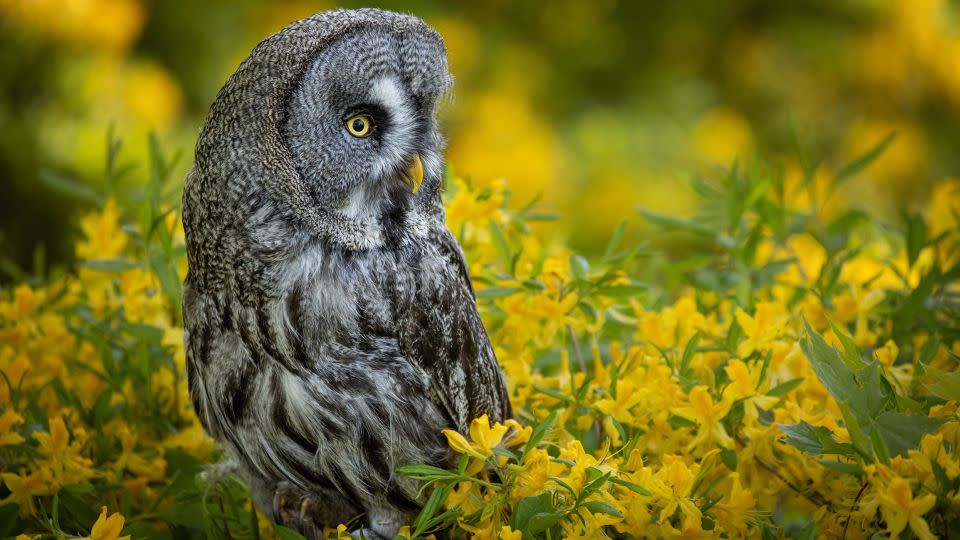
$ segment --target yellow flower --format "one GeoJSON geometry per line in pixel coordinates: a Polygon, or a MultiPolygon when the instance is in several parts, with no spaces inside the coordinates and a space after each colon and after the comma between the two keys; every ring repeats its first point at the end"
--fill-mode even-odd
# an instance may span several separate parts
{"type": "Polygon", "coordinates": [[[534,448],[525,455],[518,479],[511,491],[511,495],[518,499],[523,497],[537,494],[543,491],[548,482],[550,477],[562,475],[564,469],[564,465],[555,461],[551,461],[551,456],[544,450],[540,448],[534,448]]]}
{"type": "Polygon", "coordinates": [[[745,421],[749,423],[757,419],[757,408],[769,409],[777,402],[777,398],[764,395],[756,391],[760,382],[760,369],[755,369],[752,373],[744,362],[738,359],[730,361],[724,369],[731,382],[725,391],[724,396],[734,400],[744,400],[745,421]]]}
{"type": "Polygon", "coordinates": [[[135,120],[151,130],[168,130],[180,112],[182,101],[182,92],[176,79],[160,65],[152,62],[138,62],[124,71],[122,85],[122,101],[135,120]]]}
{"type": "Polygon", "coordinates": [[[135,268],[121,274],[119,282],[120,291],[123,297],[124,315],[128,321],[163,327],[169,324],[167,310],[157,277],[153,274],[140,269],[135,268]]]}
{"type": "Polygon", "coordinates": [[[128,471],[134,475],[148,481],[162,481],[166,472],[166,460],[160,456],[148,458],[135,451],[136,440],[134,434],[127,425],[121,425],[117,434],[121,444],[121,453],[113,465],[114,469],[118,471],[128,471]]]}
{"type": "Polygon", "coordinates": [[[521,426],[515,419],[507,419],[504,424],[507,427],[513,430],[509,434],[503,444],[508,447],[513,447],[518,446],[527,442],[532,434],[533,430],[532,426],[521,426]]]}
{"type": "Polygon", "coordinates": [[[18,475],[10,473],[4,473],[0,474],[10,494],[0,501],[3,505],[15,502],[19,507],[19,515],[23,517],[34,516],[36,511],[33,497],[51,494],[51,480],[50,473],[43,469],[39,469],[29,474],[22,472],[18,475]]]}
{"type": "Polygon", "coordinates": [[[775,340],[781,333],[785,319],[783,312],[783,308],[776,304],[769,302],[757,302],[756,309],[753,317],[740,308],[736,309],[735,316],[737,321],[742,329],[746,339],[738,345],[737,353],[739,357],[745,358],[756,351],[763,352],[770,348],[775,340]]]}
{"type": "Polygon", "coordinates": [[[630,425],[635,421],[631,409],[641,402],[643,398],[636,385],[632,380],[626,380],[622,379],[617,381],[616,388],[616,397],[599,400],[593,405],[599,410],[605,414],[614,418],[622,423],[630,425]]]}
{"type": "Polygon", "coordinates": [[[454,489],[447,498],[444,504],[446,508],[451,509],[456,508],[462,511],[466,516],[482,508],[483,498],[480,485],[473,482],[466,481],[457,483],[454,489]]]}
{"type": "MultiPolygon", "coordinates": [[[[547,189],[555,176],[560,155],[556,137],[551,127],[539,113],[539,108],[526,93],[511,89],[482,94],[465,101],[462,109],[470,120],[451,133],[451,142],[448,154],[451,162],[470,172],[472,181],[479,186],[484,186],[504,177],[513,181],[511,190],[522,204],[538,195],[547,193],[549,197],[554,190],[547,189]],[[524,125],[523,131],[501,129],[505,123],[524,125]],[[484,152],[476,152],[477,148],[484,148],[484,152]]],[[[509,61],[511,55],[503,55],[502,60],[509,61]]]]}
{"type": "Polygon", "coordinates": [[[161,344],[171,349],[174,353],[174,362],[177,367],[185,367],[184,333],[184,329],[180,327],[165,327],[161,344]]]}
{"type": "MultiPolygon", "coordinates": [[[[663,455],[664,464],[649,484],[650,491],[663,505],[661,516],[672,516],[678,508],[683,516],[683,531],[696,531],[701,530],[701,523],[702,513],[690,497],[695,480],[695,475],[679,456],[673,455],[663,455]]],[[[663,524],[669,536],[679,536],[686,533],[672,527],[666,519],[663,524]]]]}
{"type": "Polygon", "coordinates": [[[50,432],[37,432],[32,434],[33,438],[39,442],[38,454],[44,459],[43,464],[51,472],[54,484],[58,487],[84,481],[93,477],[97,473],[91,468],[94,464],[91,460],[80,455],[82,444],[78,441],[70,442],[70,436],[62,417],[58,416],[49,420],[50,432]]]}
{"type": "Polygon", "coordinates": [[[130,536],[119,536],[122,531],[125,520],[124,516],[118,512],[107,517],[107,507],[103,506],[99,517],[93,525],[90,536],[84,538],[87,540],[128,540],[130,536]]]}
{"type": "Polygon", "coordinates": [[[507,314],[501,333],[504,338],[523,345],[531,341],[536,347],[543,348],[550,346],[559,332],[567,325],[576,329],[581,326],[581,322],[570,314],[579,301],[578,294],[568,294],[561,297],[548,289],[539,294],[531,295],[517,294],[498,300],[497,305],[507,314]]]}
{"type": "Polygon", "coordinates": [[[76,245],[76,251],[77,257],[84,260],[107,259],[113,259],[119,257],[125,248],[127,236],[120,230],[119,211],[116,201],[109,197],[100,211],[89,214],[81,220],[80,227],[85,239],[76,245]]]}
{"type": "Polygon", "coordinates": [[[518,530],[513,530],[508,525],[504,525],[501,529],[498,538],[501,540],[522,540],[522,532],[518,530]]]}
{"type": "Polygon", "coordinates": [[[704,116],[696,127],[693,138],[694,145],[699,154],[713,162],[727,164],[738,158],[742,160],[746,158],[745,153],[752,147],[752,132],[749,122],[736,111],[726,108],[719,108],[710,111],[704,116]]]}
{"type": "Polygon", "coordinates": [[[927,523],[922,516],[934,507],[937,497],[933,494],[927,494],[917,498],[913,497],[909,481],[901,477],[897,476],[890,481],[886,490],[880,491],[878,495],[881,511],[886,522],[888,531],[892,537],[896,537],[909,525],[913,532],[922,540],[932,540],[936,538],[931,532],[927,523]]]}
{"type": "Polygon", "coordinates": [[[746,526],[746,522],[745,518],[751,510],[755,507],[756,501],[750,490],[743,487],[738,473],[731,473],[732,483],[729,493],[723,501],[716,504],[715,507],[718,512],[721,522],[728,531],[735,530],[740,530],[745,532],[746,526]]]}
{"type": "Polygon", "coordinates": [[[691,390],[689,394],[689,406],[675,409],[677,415],[692,420],[698,424],[697,434],[689,446],[692,448],[707,444],[711,441],[715,441],[725,448],[732,448],[733,440],[727,433],[721,422],[729,411],[732,404],[729,400],[724,399],[716,403],[712,399],[708,387],[700,385],[691,390]]]}
{"type": "Polygon", "coordinates": [[[899,348],[893,340],[889,340],[882,346],[874,350],[874,354],[879,361],[886,367],[889,368],[892,366],[899,354],[899,348]]]}
{"type": "Polygon", "coordinates": [[[462,454],[467,454],[482,460],[494,454],[492,449],[500,443],[508,430],[508,426],[498,423],[490,427],[489,418],[484,414],[471,422],[469,432],[472,442],[468,442],[458,431],[446,429],[441,432],[446,436],[451,448],[462,454]]]}
{"type": "Polygon", "coordinates": [[[13,445],[23,442],[24,438],[18,433],[12,430],[13,424],[21,424],[24,420],[21,416],[11,409],[7,409],[0,417],[0,446],[13,445]]]}

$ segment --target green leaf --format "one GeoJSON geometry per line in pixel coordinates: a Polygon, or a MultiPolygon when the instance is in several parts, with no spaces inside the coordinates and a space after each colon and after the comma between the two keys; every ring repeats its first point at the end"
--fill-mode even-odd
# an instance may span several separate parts
{"type": "Polygon", "coordinates": [[[550,513],[539,513],[534,515],[527,521],[526,526],[523,531],[535,534],[554,528],[554,526],[560,523],[564,516],[564,514],[559,512],[552,512],[550,513]]]}
{"type": "Polygon", "coordinates": [[[624,219],[619,222],[616,226],[607,245],[603,256],[605,259],[614,254],[624,235],[626,227],[626,220],[624,219]]]}
{"type": "Polygon", "coordinates": [[[882,436],[878,430],[872,430],[870,433],[870,439],[873,451],[879,461],[885,465],[889,465],[891,456],[890,455],[889,450],[882,436]]]}
{"type": "Polygon", "coordinates": [[[622,518],[623,514],[610,504],[602,501],[591,501],[583,504],[583,507],[593,514],[604,514],[622,518]]]}
{"type": "Polygon", "coordinates": [[[419,514],[413,522],[414,532],[414,537],[429,529],[434,520],[435,515],[449,495],[453,488],[453,484],[448,484],[433,491],[419,514]]]}
{"type": "Polygon", "coordinates": [[[831,222],[827,227],[828,234],[837,234],[849,232],[861,223],[869,222],[870,218],[865,212],[858,210],[851,210],[846,212],[831,222]]]}
{"type": "Polygon", "coordinates": [[[519,457],[515,453],[510,450],[506,448],[499,447],[495,447],[491,449],[493,454],[504,457],[515,462],[519,462],[519,457]]]}
{"type": "Polygon", "coordinates": [[[607,480],[611,483],[625,487],[638,494],[645,496],[650,496],[653,494],[649,490],[639,484],[615,476],[612,476],[607,480]]]}
{"type": "Polygon", "coordinates": [[[936,379],[933,383],[925,383],[924,385],[927,390],[937,396],[946,400],[960,400],[960,371],[950,372],[946,372],[932,367],[928,365],[923,365],[923,372],[936,379]]]}
{"type": "Polygon", "coordinates": [[[138,267],[136,262],[125,259],[100,259],[96,260],[81,261],[80,266],[94,270],[112,272],[123,272],[138,267]]]}
{"type": "Polygon", "coordinates": [[[686,220],[653,212],[643,209],[639,209],[638,213],[652,223],[664,229],[671,230],[678,230],[711,237],[715,236],[716,231],[708,226],[693,220],[686,220]]]}
{"type": "Polygon", "coordinates": [[[629,285],[607,286],[600,286],[596,288],[596,293],[599,295],[614,298],[630,298],[646,292],[651,288],[647,285],[637,284],[633,284],[629,285]]]}
{"type": "Polygon", "coordinates": [[[835,178],[835,184],[840,184],[854,177],[863,170],[881,155],[887,147],[895,138],[895,133],[890,133],[875,146],[842,168],[837,174],[835,178]]]}
{"type": "Polygon", "coordinates": [[[685,347],[682,355],[678,373],[681,376],[686,376],[688,372],[692,357],[700,341],[700,335],[698,331],[690,338],[685,347]]]}
{"type": "Polygon", "coordinates": [[[676,429],[683,428],[693,428],[697,427],[696,422],[680,416],[674,415],[668,418],[668,422],[672,427],[676,429]]]}
{"type": "Polygon", "coordinates": [[[817,540],[819,532],[817,523],[812,520],[804,526],[798,533],[795,538],[798,540],[817,540]]]}
{"type": "Polygon", "coordinates": [[[918,214],[903,214],[907,224],[906,237],[906,249],[909,267],[912,267],[917,260],[921,251],[927,244],[927,229],[926,224],[922,216],[918,214]]]}
{"type": "Polygon", "coordinates": [[[859,390],[852,372],[840,358],[839,352],[824,341],[822,336],[810,327],[808,322],[803,320],[807,335],[801,339],[800,346],[806,357],[811,364],[820,380],[834,399],[838,401],[844,401],[859,390]]]}
{"type": "Polygon", "coordinates": [[[880,434],[885,446],[889,451],[891,457],[898,455],[905,456],[908,450],[917,448],[923,435],[932,432],[942,424],[943,420],[920,415],[910,415],[894,411],[888,411],[878,417],[874,425],[874,430],[880,434]]]}
{"type": "Polygon", "coordinates": [[[477,298],[500,298],[510,296],[523,291],[525,289],[518,287],[488,287],[474,291],[477,298]]]}
{"type": "Polygon", "coordinates": [[[838,401],[838,407],[839,407],[847,430],[854,448],[859,449],[861,453],[869,455],[870,446],[868,443],[863,431],[857,418],[851,410],[848,401],[838,401]]]}
{"type": "Polygon", "coordinates": [[[504,264],[504,268],[508,271],[511,267],[513,258],[512,253],[501,228],[496,222],[491,219],[488,222],[488,226],[494,245],[501,257],[504,264]]]}
{"type": "Polygon", "coordinates": [[[787,436],[784,442],[793,446],[804,452],[814,455],[835,454],[849,456],[858,455],[853,446],[847,443],[839,443],[835,440],[831,431],[823,426],[814,426],[804,421],[797,424],[778,424],[779,429],[787,436]]]}
{"type": "Polygon", "coordinates": [[[573,277],[578,280],[586,280],[590,270],[589,262],[583,257],[579,255],[571,255],[569,259],[569,264],[573,277]]]}
{"type": "Polygon", "coordinates": [[[552,411],[550,415],[534,427],[530,437],[524,447],[523,456],[526,456],[527,453],[534,448],[553,430],[557,417],[557,411],[552,411]]]}
{"type": "Polygon", "coordinates": [[[553,496],[549,493],[543,493],[536,496],[530,496],[520,499],[510,519],[510,527],[515,530],[523,530],[525,534],[535,535],[556,525],[563,517],[563,513],[557,510],[553,503],[553,496]]]}
{"type": "Polygon", "coordinates": [[[282,540],[306,540],[305,537],[298,532],[293,529],[280,525],[274,525],[274,530],[278,537],[282,540]]]}
{"type": "Polygon", "coordinates": [[[843,352],[841,358],[850,370],[858,370],[867,365],[862,359],[858,349],[853,338],[836,325],[831,321],[829,322],[834,333],[840,340],[843,347],[843,352]]]}
{"type": "Polygon", "coordinates": [[[818,435],[817,430],[824,430],[828,436],[832,436],[828,429],[818,426],[813,426],[803,421],[797,424],[782,424],[778,425],[779,429],[787,436],[784,442],[806,453],[817,455],[823,454],[823,446],[818,435]]]}
{"type": "Polygon", "coordinates": [[[868,423],[887,410],[895,410],[897,406],[896,394],[890,382],[882,376],[879,362],[874,362],[856,372],[855,378],[861,389],[857,396],[857,403],[860,408],[858,419],[863,423],[868,423]]]}
{"type": "Polygon", "coordinates": [[[803,383],[805,379],[804,377],[799,377],[784,382],[778,385],[767,392],[767,396],[780,397],[785,395],[803,383]]]}
{"type": "Polygon", "coordinates": [[[925,366],[931,362],[932,362],[939,348],[940,342],[940,338],[938,334],[935,333],[925,341],[920,353],[919,362],[925,366]]]}
{"type": "Polygon", "coordinates": [[[737,455],[735,451],[728,449],[723,449],[720,453],[720,459],[729,470],[733,471],[737,471],[737,455]]]}
{"type": "Polygon", "coordinates": [[[39,178],[42,184],[51,190],[60,194],[98,207],[102,207],[105,201],[102,195],[98,193],[88,185],[79,180],[72,178],[60,173],[48,170],[44,170],[39,172],[39,178]]]}
{"type": "Polygon", "coordinates": [[[887,410],[895,409],[897,405],[896,395],[891,385],[881,374],[878,363],[866,364],[860,359],[852,340],[846,345],[847,349],[844,354],[826,343],[822,336],[815,331],[804,320],[807,336],[801,339],[801,348],[820,380],[838,404],[846,403],[855,421],[866,429],[878,415],[887,410]],[[849,365],[863,366],[856,371],[856,377],[849,365]]]}
{"type": "Polygon", "coordinates": [[[16,536],[22,529],[18,517],[19,506],[16,504],[8,504],[0,507],[0,537],[6,538],[16,536]]]}
{"type": "Polygon", "coordinates": [[[860,477],[864,472],[860,466],[852,463],[829,460],[819,460],[819,462],[825,469],[860,477]]]}
{"type": "Polygon", "coordinates": [[[396,468],[396,472],[409,477],[420,480],[451,480],[459,477],[456,473],[432,466],[428,465],[407,465],[396,468]]]}

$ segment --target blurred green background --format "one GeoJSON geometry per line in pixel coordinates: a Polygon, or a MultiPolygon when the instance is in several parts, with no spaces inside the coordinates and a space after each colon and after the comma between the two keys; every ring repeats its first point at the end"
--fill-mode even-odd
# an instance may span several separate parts
{"type": "MultiPolygon", "coordinates": [[[[882,157],[836,196],[836,202],[893,217],[900,207],[924,203],[932,184],[960,171],[960,3],[947,0],[744,0],[515,2],[502,0],[457,3],[425,0],[408,2],[337,2],[342,7],[373,5],[419,14],[444,34],[456,82],[456,97],[443,111],[454,172],[482,185],[506,177],[517,206],[543,194],[542,204],[563,216],[558,225],[575,247],[588,251],[601,246],[620,218],[630,215],[635,239],[648,232],[634,210],[641,206],[663,213],[689,214],[695,211],[686,178],[734,161],[773,160],[789,186],[802,178],[797,152],[825,157],[824,174],[895,132],[896,138],[882,157]]],[[[72,223],[89,202],[52,187],[49,178],[73,178],[102,191],[108,126],[126,141],[119,163],[141,164],[123,175],[123,188],[134,193],[146,178],[147,133],[155,132],[167,153],[180,153],[176,173],[181,179],[191,164],[194,139],[212,99],[226,78],[259,40],[295,20],[335,5],[327,2],[275,1],[201,2],[177,0],[0,0],[0,252],[27,269],[39,245],[49,261],[68,263],[72,257],[72,223]]]]}

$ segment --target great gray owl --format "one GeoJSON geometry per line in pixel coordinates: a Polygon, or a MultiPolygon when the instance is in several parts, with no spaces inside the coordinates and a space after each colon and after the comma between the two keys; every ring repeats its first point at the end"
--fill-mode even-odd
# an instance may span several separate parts
{"type": "Polygon", "coordinates": [[[442,37],[418,18],[375,9],[329,11],[298,21],[260,43],[220,90],[201,131],[182,200],[189,264],[183,300],[189,385],[193,405],[205,429],[229,450],[262,510],[272,509],[274,519],[313,535],[315,527],[334,526],[364,515],[366,537],[390,537],[419,510],[418,484],[395,473],[397,466],[418,463],[448,465],[451,459],[440,430],[450,427],[465,432],[471,419],[485,413],[498,422],[512,414],[504,380],[478,313],[461,248],[445,226],[441,195],[443,141],[434,115],[451,84],[442,37]]]}

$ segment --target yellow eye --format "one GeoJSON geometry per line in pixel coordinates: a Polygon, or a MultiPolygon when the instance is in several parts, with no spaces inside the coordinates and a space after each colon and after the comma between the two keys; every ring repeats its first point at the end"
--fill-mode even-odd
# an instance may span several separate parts
{"type": "Polygon", "coordinates": [[[358,115],[348,119],[346,122],[347,129],[350,134],[356,137],[365,137],[370,134],[373,124],[372,120],[370,117],[363,115],[358,115]]]}

